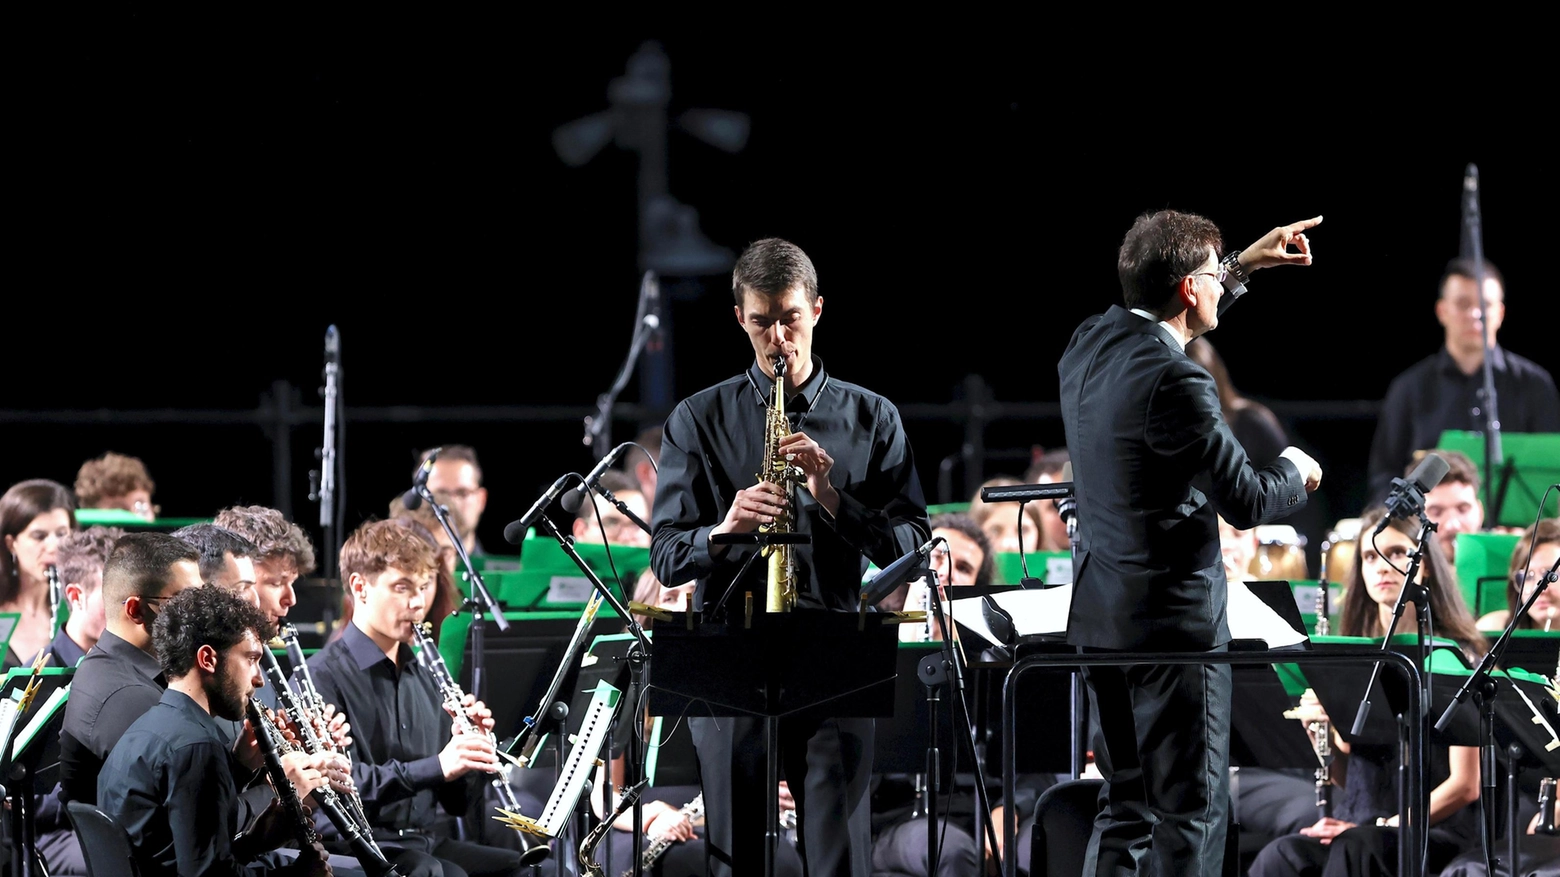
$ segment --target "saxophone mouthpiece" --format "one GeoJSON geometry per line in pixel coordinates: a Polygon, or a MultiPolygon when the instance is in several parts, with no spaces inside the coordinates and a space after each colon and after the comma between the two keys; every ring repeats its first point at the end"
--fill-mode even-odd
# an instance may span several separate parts
{"type": "Polygon", "coordinates": [[[786,357],[783,354],[775,356],[772,362],[775,375],[778,379],[785,376],[787,369],[786,357]]]}

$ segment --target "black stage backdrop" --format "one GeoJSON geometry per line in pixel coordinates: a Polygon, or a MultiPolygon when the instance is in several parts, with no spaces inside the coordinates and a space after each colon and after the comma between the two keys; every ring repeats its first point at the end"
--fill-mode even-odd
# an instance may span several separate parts
{"type": "MultiPolygon", "coordinates": [[[[1120,300],[1113,252],[1136,213],[1168,206],[1210,215],[1238,247],[1277,224],[1320,214],[1315,268],[1267,270],[1213,336],[1239,387],[1290,416],[1291,433],[1327,467],[1321,521],[1357,512],[1373,416],[1331,419],[1295,402],[1380,399],[1392,375],[1440,345],[1432,308],[1441,266],[1458,251],[1462,169],[1471,160],[1482,168],[1485,252],[1508,274],[1509,317],[1501,341],[1555,370],[1555,307],[1550,271],[1555,166],[1537,114],[1486,109],[1526,94],[1524,71],[1452,72],[1433,49],[1341,69],[1339,47],[1277,53],[1250,44],[1220,73],[1187,69],[1222,57],[1212,25],[1178,50],[1170,30],[1133,49],[1092,50],[1084,33],[1043,35],[997,20],[911,34],[807,38],[727,23],[539,24],[513,13],[387,12],[194,20],[135,10],[39,27],[13,88],[8,288],[1,308],[7,378],[0,393],[0,483],[41,476],[70,483],[80,462],[111,448],[148,461],[165,514],[205,515],[234,502],[278,503],[271,442],[254,423],[121,423],[126,413],[155,409],[247,410],[285,380],[314,407],[325,325],[342,327],[348,406],[588,406],[610,383],[628,346],[638,285],[634,155],[610,144],[584,167],[566,167],[550,142],[556,127],[607,108],[607,85],[646,40],[658,40],[672,66],[671,115],[696,107],[742,111],[752,120],[746,149],[729,155],[674,129],[668,140],[669,192],[698,209],[701,232],[732,251],[761,236],[787,236],[814,256],[826,304],[815,347],[832,372],[912,407],[960,399],[966,375],[982,375],[999,402],[1055,402],[1055,363],[1077,321],[1120,300]],[[60,411],[103,412],[101,422],[50,422],[60,411]]],[[[407,485],[415,447],[465,441],[480,449],[492,495],[481,535],[490,545],[557,474],[591,465],[577,421],[417,423],[391,415],[350,425],[345,449],[348,526],[377,513],[407,485]]],[[[726,279],[670,283],[672,398],[745,369],[752,355],[732,316],[726,279]]],[[[940,459],[959,450],[962,422],[912,416],[907,424],[930,495],[940,459]]],[[[291,510],[304,523],[318,515],[303,497],[319,428],[300,425],[289,435],[291,510]]],[[[1058,419],[997,422],[985,436],[991,450],[1060,443],[1058,419]]],[[[1022,468],[999,458],[985,472],[1022,468]]]]}

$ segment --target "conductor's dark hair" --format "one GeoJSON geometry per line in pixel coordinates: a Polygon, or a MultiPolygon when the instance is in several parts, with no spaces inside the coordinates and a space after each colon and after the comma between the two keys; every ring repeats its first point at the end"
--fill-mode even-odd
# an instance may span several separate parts
{"type": "Polygon", "coordinates": [[[1118,273],[1127,307],[1142,309],[1158,314],[1166,308],[1180,280],[1194,272],[1205,263],[1211,248],[1216,257],[1222,256],[1222,239],[1218,229],[1211,221],[1198,215],[1168,210],[1139,216],[1125,236],[1118,254],[1118,273]]]}
{"type": "MultiPolygon", "coordinates": [[[[1439,295],[1445,295],[1446,280],[1454,276],[1462,277],[1477,283],[1478,263],[1470,258],[1459,257],[1449,261],[1444,271],[1438,286],[1439,295]]],[[[1493,262],[1486,259],[1482,261],[1486,278],[1495,280],[1504,295],[1505,285],[1503,275],[1493,262]]]]}
{"type": "Polygon", "coordinates": [[[116,541],[104,567],[103,578],[103,592],[105,605],[116,605],[133,596],[155,597],[167,586],[172,568],[179,561],[191,561],[199,564],[200,553],[192,544],[167,534],[148,532],[132,532],[124,535],[116,541]]]}
{"type": "Polygon", "coordinates": [[[748,246],[739,257],[733,270],[732,289],[736,307],[742,307],[745,293],[750,291],[767,296],[782,295],[794,287],[801,286],[809,303],[816,302],[819,294],[817,273],[809,257],[796,245],[778,238],[769,238],[756,241],[748,246]]]}
{"type": "Polygon", "coordinates": [[[969,515],[956,513],[945,513],[931,517],[930,524],[932,529],[946,529],[958,532],[975,542],[982,552],[982,560],[977,572],[974,584],[978,586],[985,586],[990,584],[993,578],[995,557],[989,538],[980,526],[969,515]]]}
{"type": "Polygon", "coordinates": [[[172,535],[192,544],[200,553],[199,565],[202,581],[206,583],[223,572],[226,562],[225,555],[230,553],[236,558],[253,558],[259,550],[254,543],[237,533],[211,523],[202,523],[188,526],[175,531],[172,535]]]}
{"type": "Polygon", "coordinates": [[[168,679],[185,676],[195,664],[195,656],[201,646],[208,645],[221,654],[244,640],[245,632],[252,632],[262,644],[272,637],[271,625],[258,608],[233,592],[217,587],[194,587],[184,589],[165,603],[153,626],[152,639],[161,666],[168,679]]]}

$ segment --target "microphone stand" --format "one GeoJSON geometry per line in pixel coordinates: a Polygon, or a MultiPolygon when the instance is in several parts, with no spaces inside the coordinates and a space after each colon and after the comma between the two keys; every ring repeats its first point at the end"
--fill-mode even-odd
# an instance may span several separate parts
{"type": "Polygon", "coordinates": [[[485,699],[483,684],[485,680],[485,637],[484,612],[490,615],[500,631],[508,631],[509,625],[499,606],[473,565],[463,543],[449,522],[447,509],[436,500],[425,483],[413,486],[419,496],[427,504],[456,551],[471,585],[469,594],[464,600],[461,608],[472,615],[470,630],[473,656],[471,693],[479,700],[485,699]]]}
{"type": "MultiPolygon", "coordinates": [[[[961,653],[953,647],[953,629],[938,590],[935,572],[929,571],[929,599],[941,633],[943,671],[947,674],[951,695],[969,747],[975,775],[975,790],[977,801],[977,814],[989,815],[992,809],[987,787],[984,767],[980,758],[976,757],[979,750],[975,726],[970,714],[965,689],[961,653]]],[[[934,856],[928,863],[929,868],[935,867],[936,841],[935,788],[940,778],[940,772],[928,775],[929,805],[928,838],[928,852],[934,856]]],[[[976,820],[984,825],[987,843],[992,851],[999,849],[995,828],[988,817],[976,820]]],[[[934,752],[928,751],[928,768],[933,766],[934,752]]],[[[924,682],[927,674],[927,668],[925,662],[920,669],[924,682]]],[[[1005,740],[1004,746],[1013,746],[1013,741],[1005,740]]],[[[934,729],[933,742],[934,748],[936,739],[934,729]]],[[[1010,850],[1007,855],[1017,855],[1010,850]]]]}
{"type": "Polygon", "coordinates": [[[326,578],[335,578],[341,545],[341,514],[344,504],[338,495],[339,474],[342,467],[342,456],[338,440],[345,430],[340,391],[340,333],[334,324],[326,329],[325,349],[324,386],[319,389],[324,402],[322,444],[315,451],[321,467],[310,472],[310,500],[320,504],[319,524],[322,530],[322,544],[325,549],[323,572],[326,578]]]}
{"type": "MultiPolygon", "coordinates": [[[[1497,753],[1494,735],[1495,712],[1494,707],[1498,686],[1493,673],[1521,619],[1526,616],[1538,597],[1556,580],[1560,562],[1558,558],[1556,563],[1539,578],[1532,593],[1525,599],[1520,609],[1511,613],[1507,626],[1455,695],[1434,726],[1436,732],[1443,732],[1450,723],[1454,711],[1471,693],[1480,709],[1480,732],[1481,770],[1485,799],[1494,800],[1497,763],[1497,753]]],[[[1488,873],[1496,874],[1493,847],[1493,821],[1487,807],[1481,807],[1481,834],[1488,873]]],[[[1513,852],[1512,869],[1517,864],[1513,852]]],[[[1507,826],[1511,832],[1517,830],[1512,826],[1507,826]]]]}
{"type": "Polygon", "coordinates": [[[584,419],[585,433],[582,441],[599,461],[611,447],[610,439],[612,410],[617,397],[627,385],[650,334],[661,325],[659,317],[649,309],[649,302],[658,292],[658,281],[655,272],[647,270],[642,279],[634,333],[626,359],[608,391],[597,397],[597,413],[584,419]]]}
{"type": "MultiPolygon", "coordinates": [[[[1409,602],[1415,605],[1418,634],[1417,653],[1418,666],[1424,669],[1421,675],[1421,703],[1428,706],[1432,691],[1432,682],[1428,667],[1428,660],[1431,631],[1431,611],[1427,587],[1417,582],[1419,568],[1430,540],[1439,526],[1421,511],[1418,515],[1421,523],[1414,551],[1410,554],[1408,569],[1404,576],[1404,583],[1393,609],[1391,622],[1381,644],[1381,652],[1390,651],[1391,640],[1409,602]]],[[[1371,695],[1380,675],[1384,663],[1378,661],[1373,664],[1372,673],[1351,730],[1353,737],[1362,734],[1371,708],[1371,695]]],[[[1415,819],[1416,828],[1422,832],[1428,832],[1428,811],[1415,813],[1412,817],[1400,809],[1400,822],[1409,818],[1415,819]]],[[[1420,794],[1422,777],[1412,777],[1415,793],[1409,799],[1415,811],[1419,811],[1423,806],[1424,795],[1420,794]]],[[[1429,716],[1422,714],[1415,717],[1422,735],[1429,716]]]]}
{"type": "Polygon", "coordinates": [[[1463,219],[1469,255],[1475,266],[1478,299],[1481,317],[1481,342],[1483,349],[1482,372],[1482,421],[1484,428],[1484,481],[1487,522],[1499,522],[1501,492],[1497,491],[1496,468],[1503,460],[1500,424],[1492,361],[1494,349],[1489,330],[1489,300],[1484,292],[1487,277],[1482,250],[1482,224],[1479,201],[1478,172],[1476,165],[1470,163],[1465,171],[1463,219]]]}
{"type": "MultiPolygon", "coordinates": [[[[630,692],[643,692],[648,682],[651,652],[650,643],[641,625],[575,549],[573,537],[563,532],[543,513],[538,518],[542,528],[555,539],[563,550],[589,580],[596,592],[624,622],[635,643],[627,655],[630,671],[630,692]]],[[[560,721],[567,715],[567,705],[560,711],[554,707],[567,669],[578,665],[585,644],[583,636],[578,636],[567,651],[536,715],[560,721]]],[[[645,753],[642,749],[638,724],[631,726],[624,788],[631,788],[643,777],[645,753]]],[[[633,872],[637,877],[641,874],[642,862],[638,852],[644,839],[642,801],[635,800],[631,849],[635,851],[633,872]]],[[[619,703],[633,703],[631,722],[638,723],[638,697],[625,697],[619,703]]],[[[541,732],[529,723],[521,732],[522,736],[541,732]]]]}

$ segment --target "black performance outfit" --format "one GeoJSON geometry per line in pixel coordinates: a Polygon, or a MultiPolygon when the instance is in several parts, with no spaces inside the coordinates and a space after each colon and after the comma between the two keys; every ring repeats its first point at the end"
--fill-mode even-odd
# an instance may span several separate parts
{"type": "MultiPolygon", "coordinates": [[[[1325,845],[1320,840],[1296,834],[1277,839],[1262,850],[1249,871],[1250,877],[1385,877],[1396,873],[1398,828],[1375,826],[1375,820],[1397,814],[1398,746],[1356,744],[1349,755],[1344,787],[1334,813],[1336,819],[1357,824],[1325,845]]],[[[1475,806],[1465,806],[1430,828],[1426,864],[1429,873],[1436,873],[1460,852],[1478,845],[1478,818],[1475,806]]],[[[1429,746],[1429,789],[1438,786],[1449,777],[1448,746],[1429,746]]],[[[1497,854],[1504,857],[1504,844],[1497,854]]]]}
{"type": "MultiPolygon", "coordinates": [[[[830,516],[801,485],[794,493],[796,531],[812,535],[812,543],[797,550],[798,607],[855,612],[867,558],[882,567],[928,540],[930,531],[912,452],[896,409],[882,396],[831,377],[815,356],[813,375],[785,404],[793,430],[805,432],[836,460],[828,478],[840,496],[837,516],[830,516]]],[[[669,587],[699,579],[698,600],[713,603],[731,582],[754,547],[731,546],[720,558],[710,555],[708,533],[723,520],[738,490],[753,486],[762,467],[766,406],[774,382],[757,365],[680,403],[664,425],[650,561],[656,577],[669,587]]],[[[799,808],[799,845],[811,876],[867,875],[870,865],[869,779],[872,767],[872,720],[860,719],[781,721],[781,764],[799,808]]],[[[706,816],[711,869],[714,875],[762,873],[766,802],[762,720],[693,718],[691,722],[708,807],[706,816]]],[[[763,562],[755,562],[735,591],[763,592],[766,572],[763,562]]]]}
{"type": "MultiPolygon", "coordinates": [[[[103,766],[98,779],[98,806],[128,832],[140,871],[145,877],[244,874],[249,870],[235,859],[232,847],[237,815],[237,792],[230,769],[230,745],[211,715],[183,692],[170,690],[126,731],[103,766]]],[[[273,869],[271,873],[286,873],[286,869],[273,869]]]]}
{"type": "Polygon", "coordinates": [[[78,664],[67,703],[60,737],[62,800],[97,803],[98,774],[110,752],[129,727],[162,699],[165,683],[159,660],[105,629],[97,643],[78,664]]]}
{"type": "MultiPolygon", "coordinates": [[[[454,781],[445,781],[438,755],[451,738],[452,719],[442,708],[436,681],[418,663],[410,647],[402,645],[395,663],[356,625],[347,625],[341,637],[329,643],[307,661],[322,698],[343,712],[352,728],[352,775],[377,841],[400,870],[428,867],[427,856],[438,859],[445,877],[522,875],[518,852],[454,840],[454,814],[464,814],[491,777],[474,771],[454,781]]],[[[322,813],[316,814],[316,825],[322,839],[338,837],[322,813]]]]}
{"type": "MultiPolygon", "coordinates": [[[[1084,649],[1205,651],[1225,648],[1230,638],[1226,622],[1227,587],[1220,552],[1215,506],[1235,526],[1245,529],[1295,511],[1306,501],[1303,479],[1295,464],[1285,459],[1255,470],[1223,419],[1213,378],[1185,355],[1178,340],[1161,324],[1118,306],[1081,324],[1060,361],[1061,407],[1076,485],[1079,546],[1067,641],[1084,649]]],[[[1086,873],[1219,874],[1223,856],[1227,811],[1231,675],[1228,665],[1143,666],[1089,669],[1085,674],[1102,734],[1095,747],[1096,762],[1105,778],[1104,805],[1090,840],[1086,873]]]]}
{"type": "MultiPolygon", "coordinates": [[[[1402,477],[1415,450],[1435,448],[1444,430],[1484,431],[1484,416],[1472,413],[1482,407],[1483,367],[1469,375],[1463,373],[1444,346],[1437,353],[1417,363],[1393,379],[1384,400],[1369,460],[1369,491],[1376,502],[1385,497],[1393,477],[1402,477]]],[[[1560,432],[1560,394],[1550,373],[1531,361],[1497,346],[1492,349],[1492,367],[1502,432],[1560,432]]]]}

